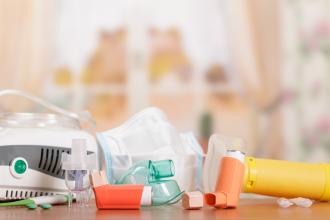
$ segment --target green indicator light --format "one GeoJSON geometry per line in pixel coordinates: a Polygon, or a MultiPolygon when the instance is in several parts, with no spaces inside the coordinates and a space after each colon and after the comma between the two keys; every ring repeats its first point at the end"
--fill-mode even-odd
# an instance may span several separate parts
{"type": "Polygon", "coordinates": [[[25,161],[21,160],[17,160],[15,163],[14,168],[15,172],[19,174],[22,174],[26,171],[27,167],[27,163],[26,165],[25,161]]]}

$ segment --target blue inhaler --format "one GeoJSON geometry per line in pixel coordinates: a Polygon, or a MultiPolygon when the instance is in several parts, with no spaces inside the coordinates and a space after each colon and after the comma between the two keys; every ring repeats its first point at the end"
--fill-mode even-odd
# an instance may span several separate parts
{"type": "MultiPolygon", "coordinates": [[[[89,200],[91,193],[91,187],[90,183],[89,176],[91,170],[96,169],[96,154],[87,154],[86,139],[73,139],[72,142],[71,154],[64,152],[62,154],[62,169],[65,170],[65,182],[68,189],[69,198],[76,198],[77,205],[83,207],[88,205],[89,200]]],[[[69,201],[69,206],[72,206],[72,201],[69,201]]]]}
{"type": "Polygon", "coordinates": [[[173,177],[175,173],[173,161],[171,160],[161,160],[157,161],[146,160],[137,163],[127,170],[121,178],[117,183],[120,184],[141,184],[153,187],[152,188],[152,205],[158,205],[173,204],[179,201],[183,193],[180,189],[176,181],[168,178],[173,177]]]}

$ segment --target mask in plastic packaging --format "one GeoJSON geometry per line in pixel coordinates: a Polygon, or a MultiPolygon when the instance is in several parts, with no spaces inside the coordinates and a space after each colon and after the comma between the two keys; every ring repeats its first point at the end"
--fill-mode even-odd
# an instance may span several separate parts
{"type": "Polygon", "coordinates": [[[132,165],[140,161],[147,160],[165,160],[169,159],[173,160],[176,170],[176,175],[174,179],[177,181],[181,189],[188,190],[195,190],[195,188],[201,186],[201,178],[196,179],[201,176],[201,165],[202,151],[200,146],[192,133],[179,134],[174,127],[169,122],[164,113],[159,109],[151,107],[139,112],[119,127],[103,132],[97,134],[97,138],[103,151],[104,158],[103,165],[107,173],[109,182],[113,183],[119,179],[132,165]]]}

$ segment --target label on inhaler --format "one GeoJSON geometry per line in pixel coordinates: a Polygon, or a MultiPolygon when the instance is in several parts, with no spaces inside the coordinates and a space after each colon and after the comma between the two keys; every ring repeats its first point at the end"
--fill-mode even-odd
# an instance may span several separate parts
{"type": "Polygon", "coordinates": [[[141,205],[144,206],[150,206],[152,203],[152,187],[150,186],[144,186],[142,195],[141,200],[141,205]]]}

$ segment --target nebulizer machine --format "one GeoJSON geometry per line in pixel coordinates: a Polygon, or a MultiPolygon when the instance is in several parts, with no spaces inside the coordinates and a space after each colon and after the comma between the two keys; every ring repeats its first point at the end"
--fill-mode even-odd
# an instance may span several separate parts
{"type": "Polygon", "coordinates": [[[23,97],[44,108],[55,112],[50,114],[29,112],[29,113],[0,112],[0,170],[2,177],[0,184],[0,200],[27,199],[40,196],[51,196],[59,194],[65,195],[70,192],[66,198],[70,198],[73,193],[82,204],[86,204],[86,193],[91,186],[88,180],[89,172],[93,169],[106,171],[107,181],[111,184],[125,184],[129,180],[121,177],[137,175],[130,172],[142,166],[150,171],[149,175],[153,175],[149,182],[136,182],[152,187],[155,193],[162,196],[153,196],[153,204],[168,204],[178,201],[183,191],[194,190],[201,187],[201,182],[203,155],[201,148],[192,133],[178,133],[162,111],[156,108],[148,108],[138,113],[122,125],[116,128],[96,134],[96,138],[90,129],[83,129],[81,124],[86,123],[92,127],[96,125],[89,114],[85,113],[80,114],[69,112],[39,98],[18,90],[0,90],[0,96],[12,96],[23,97]],[[93,160],[97,161],[96,165],[91,164],[93,160]],[[167,189],[168,195],[163,189],[167,189]],[[86,159],[91,157],[95,159],[86,159]]]}
{"type": "Polygon", "coordinates": [[[72,139],[84,139],[86,143],[86,151],[90,154],[94,153],[97,158],[98,152],[98,148],[97,143],[93,135],[88,131],[82,128],[81,124],[87,122],[92,126],[94,122],[87,113],[78,114],[69,112],[41,99],[21,91],[13,90],[0,90],[0,104],[2,96],[11,96],[28,99],[39,107],[43,107],[55,113],[13,112],[0,112],[0,171],[1,175],[0,188],[0,200],[6,200],[23,199],[41,196],[52,196],[58,194],[66,194],[67,190],[67,186],[65,182],[65,173],[62,166],[62,153],[71,154],[72,139]]]}
{"type": "Polygon", "coordinates": [[[320,201],[330,201],[330,164],[305,163],[279,160],[263,159],[246,156],[244,152],[244,147],[242,141],[238,139],[226,138],[216,135],[210,137],[208,153],[205,160],[204,172],[204,185],[207,193],[204,196],[206,204],[219,208],[235,208],[238,204],[241,192],[288,198],[305,198],[320,201]]]}

